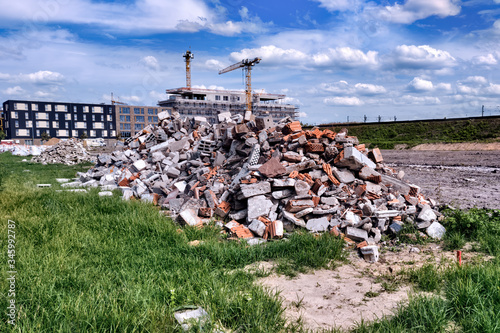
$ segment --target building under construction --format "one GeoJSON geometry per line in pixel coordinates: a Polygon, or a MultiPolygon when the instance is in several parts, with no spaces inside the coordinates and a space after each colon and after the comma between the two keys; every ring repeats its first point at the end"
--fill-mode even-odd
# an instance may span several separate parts
{"type": "Polygon", "coordinates": [[[230,90],[215,90],[196,88],[191,88],[191,67],[190,63],[194,56],[189,50],[183,56],[186,63],[186,87],[165,90],[170,99],[158,102],[159,107],[169,107],[183,115],[189,117],[202,116],[212,123],[217,122],[217,114],[228,112],[232,114],[241,114],[247,121],[251,115],[258,117],[271,117],[275,122],[285,117],[297,118],[298,111],[295,105],[285,103],[285,95],[280,94],[258,93],[253,93],[251,86],[251,71],[252,67],[260,62],[259,58],[243,60],[224,69],[218,73],[221,74],[240,68],[244,69],[246,80],[246,87],[245,91],[230,90]]]}

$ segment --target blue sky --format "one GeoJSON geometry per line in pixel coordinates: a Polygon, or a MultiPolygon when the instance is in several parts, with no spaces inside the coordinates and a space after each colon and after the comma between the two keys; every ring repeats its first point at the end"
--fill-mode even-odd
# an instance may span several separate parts
{"type": "Polygon", "coordinates": [[[362,121],[365,114],[369,121],[395,119],[421,119],[481,115],[481,106],[485,105],[485,115],[500,113],[500,0],[411,0],[399,1],[327,0],[280,1],[200,0],[165,1],[157,0],[99,1],[81,0],[20,0],[16,2],[0,0],[0,99],[27,99],[78,102],[109,103],[111,91],[124,103],[152,105],[165,98],[165,89],[185,86],[185,71],[182,55],[189,47],[195,55],[192,65],[192,84],[199,87],[233,89],[245,89],[241,70],[218,75],[220,69],[246,58],[259,57],[263,59],[252,71],[253,90],[287,94],[287,102],[298,104],[303,122],[318,123],[334,121],[362,121]]]}

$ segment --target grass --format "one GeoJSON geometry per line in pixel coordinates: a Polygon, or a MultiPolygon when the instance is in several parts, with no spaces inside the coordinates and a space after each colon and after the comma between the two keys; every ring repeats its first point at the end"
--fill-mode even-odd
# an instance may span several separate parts
{"type": "Polygon", "coordinates": [[[500,118],[491,118],[486,120],[482,119],[433,121],[433,122],[424,121],[401,123],[383,123],[367,125],[365,124],[344,124],[332,128],[335,131],[339,131],[343,126],[349,129],[349,135],[357,136],[360,142],[364,143],[370,147],[377,146],[382,149],[394,149],[395,145],[400,144],[406,144],[410,147],[425,143],[439,143],[443,142],[448,143],[477,141],[482,142],[488,142],[497,141],[500,136],[500,118]]]}
{"type": "Polygon", "coordinates": [[[301,331],[300,325],[288,323],[284,317],[282,304],[278,296],[253,283],[262,273],[242,270],[245,266],[255,262],[269,260],[275,261],[292,273],[312,268],[328,267],[334,260],[342,259],[343,242],[327,233],[317,238],[307,233],[294,234],[288,241],[270,242],[263,246],[249,246],[244,242],[221,241],[220,229],[210,225],[201,229],[183,228],[180,232],[177,224],[159,214],[156,207],[138,202],[125,202],[117,195],[110,197],[98,197],[96,189],[87,194],[55,191],[58,187],[55,178],[70,178],[78,171],[84,171],[86,166],[38,165],[24,162],[9,154],[0,154],[1,181],[0,192],[0,244],[2,260],[0,278],[0,308],[7,309],[7,219],[16,221],[16,282],[17,324],[14,328],[4,320],[0,321],[0,332],[182,332],[181,328],[174,322],[173,312],[180,307],[191,305],[202,306],[210,315],[211,319],[203,330],[208,331],[217,325],[237,332],[264,332],[301,331]],[[53,183],[53,189],[36,189],[36,183],[53,183]],[[189,246],[188,241],[204,240],[199,246],[189,246]]]}

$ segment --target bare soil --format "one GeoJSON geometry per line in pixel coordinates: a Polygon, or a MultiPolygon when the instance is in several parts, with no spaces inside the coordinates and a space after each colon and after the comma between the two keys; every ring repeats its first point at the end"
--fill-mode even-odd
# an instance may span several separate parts
{"type": "MultiPolygon", "coordinates": [[[[500,209],[500,150],[421,150],[418,145],[415,150],[383,150],[382,154],[385,163],[405,172],[405,180],[420,187],[425,195],[436,200],[442,204],[447,204],[457,208],[468,209],[475,207],[479,208],[500,209]]],[[[462,144],[462,148],[466,147],[470,144],[462,144]]]]}
{"type": "MultiPolygon", "coordinates": [[[[451,251],[443,251],[438,244],[427,244],[423,246],[413,246],[405,245],[389,249],[382,249],[379,262],[372,264],[366,262],[354,250],[350,251],[349,263],[331,270],[320,270],[290,278],[273,274],[265,278],[260,279],[259,283],[269,288],[270,292],[278,292],[283,301],[285,308],[285,314],[291,321],[302,321],[307,328],[316,331],[327,329],[337,328],[346,330],[354,327],[362,321],[369,322],[385,316],[391,316],[399,305],[405,304],[409,296],[421,293],[412,288],[403,278],[402,271],[416,268],[428,263],[443,266],[456,264],[456,254],[451,251]]],[[[491,258],[470,252],[464,251],[462,258],[463,263],[482,260],[487,260],[491,258]]],[[[272,269],[272,263],[260,263],[259,269],[272,269]]]]}

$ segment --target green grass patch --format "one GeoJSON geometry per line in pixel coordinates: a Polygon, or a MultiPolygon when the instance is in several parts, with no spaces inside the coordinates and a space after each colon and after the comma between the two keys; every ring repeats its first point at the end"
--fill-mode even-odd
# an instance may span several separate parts
{"type": "Polygon", "coordinates": [[[111,197],[99,197],[96,190],[86,193],[56,192],[55,178],[70,178],[78,171],[84,171],[86,166],[39,165],[21,162],[22,158],[0,154],[1,167],[5,170],[0,191],[0,241],[2,268],[0,275],[0,308],[7,309],[7,219],[16,221],[16,300],[18,307],[17,326],[13,328],[4,320],[0,321],[0,332],[14,331],[19,332],[182,332],[173,319],[175,309],[188,305],[203,306],[211,315],[211,323],[239,332],[275,332],[300,330],[300,325],[292,325],[285,320],[281,300],[253,282],[263,273],[243,271],[244,266],[255,262],[271,260],[286,268],[287,274],[312,268],[328,267],[335,260],[342,259],[343,242],[327,233],[317,238],[307,233],[298,233],[284,241],[269,242],[260,246],[249,246],[244,242],[229,242],[221,239],[220,230],[212,225],[201,229],[185,228],[178,232],[179,226],[159,214],[156,207],[138,202],[123,202],[119,195],[111,197]],[[36,189],[36,183],[53,183],[53,189],[36,189]],[[198,246],[189,246],[188,242],[196,239],[204,241],[198,246]]]}
{"type": "Polygon", "coordinates": [[[430,122],[426,121],[395,123],[391,123],[387,122],[374,124],[344,124],[332,127],[333,131],[338,131],[344,127],[348,128],[350,135],[357,136],[360,142],[364,143],[370,147],[378,147],[382,149],[394,149],[396,144],[406,144],[410,147],[425,143],[445,143],[468,142],[472,141],[487,142],[497,141],[500,136],[500,118],[490,118],[488,119],[448,120],[430,122]]]}

